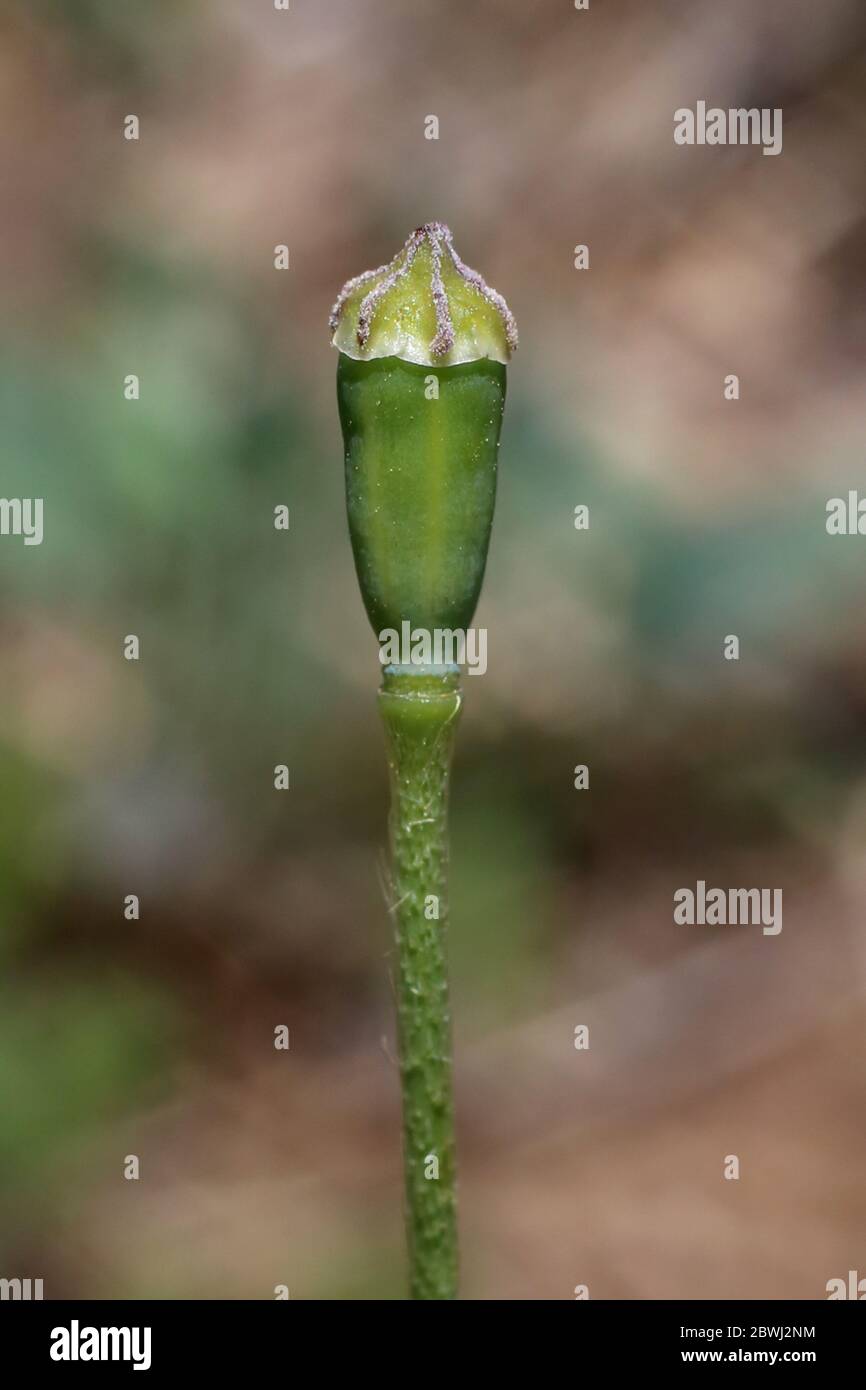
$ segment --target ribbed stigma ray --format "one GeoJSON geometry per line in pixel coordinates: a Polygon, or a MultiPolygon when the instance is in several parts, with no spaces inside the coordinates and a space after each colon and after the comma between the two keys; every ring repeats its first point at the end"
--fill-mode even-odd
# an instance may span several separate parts
{"type": "Polygon", "coordinates": [[[503,296],[485,282],[482,276],[464,263],[454,248],[450,229],[444,228],[444,240],[455,268],[465,281],[473,287],[488,302],[496,309],[502,318],[510,351],[515,352],[518,346],[518,334],[516,322],[503,296]]]}
{"type": "Polygon", "coordinates": [[[422,240],[416,231],[407,241],[404,248],[405,258],[402,264],[396,269],[392,269],[385,277],[363,300],[360,307],[356,336],[359,347],[364,348],[369,339],[371,329],[372,319],[380,300],[406,276],[411,268],[422,240]]]}
{"type": "Polygon", "coordinates": [[[386,273],[389,268],[387,264],[376,269],[363,272],[349,280],[343,287],[331,310],[329,318],[329,326],[332,332],[336,331],[344,307],[347,301],[360,286],[377,277],[386,273]]]}

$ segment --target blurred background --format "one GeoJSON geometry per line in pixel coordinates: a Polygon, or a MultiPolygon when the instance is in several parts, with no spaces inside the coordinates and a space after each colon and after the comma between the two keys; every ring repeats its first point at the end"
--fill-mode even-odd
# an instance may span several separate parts
{"type": "Polygon", "coordinates": [[[0,62],[2,496],[44,497],[45,543],[0,539],[0,1275],[44,1277],[46,1297],[272,1298],[277,1283],[297,1298],[403,1298],[398,1095],[383,873],[387,784],[376,706],[377,650],[361,606],[348,543],[328,312],[344,278],[389,259],[418,222],[447,220],[461,255],[509,298],[522,333],[509,381],[496,525],[478,623],[489,630],[489,672],[469,681],[454,776],[451,929],[465,1298],[481,1299],[641,1298],[823,1298],[827,1279],[865,1270],[864,1087],[866,824],[866,539],[826,535],[826,499],[865,485],[866,49],[858,0],[595,0],[581,13],[567,0],[294,0],[283,14],[268,0],[34,0],[6,6],[0,62]],[[696,104],[783,108],[784,153],[674,145],[673,110],[696,104]],[[784,931],[673,925],[673,892],[696,883],[784,889],[784,931]],[[275,764],[291,767],[291,791],[273,790],[275,764]],[[725,635],[740,636],[740,662],[722,659],[725,635]],[[574,791],[574,766],[590,766],[590,790],[574,791]],[[123,660],[123,637],[135,633],[142,659],[123,660]],[[740,375],[740,401],[723,399],[727,374],[740,375]],[[590,531],[574,531],[576,505],[590,506],[590,531]],[[140,921],[124,918],[125,895],[140,895],[140,921]],[[277,505],[290,506],[290,532],[273,529],[277,505]],[[122,138],[127,114],[140,117],[140,140],[122,138]],[[740,1157],[740,1182],[722,1178],[729,1154],[740,1157]],[[140,400],[123,398],[128,373],[140,376],[140,400]],[[589,246],[590,269],[574,270],[575,245],[589,246]],[[426,115],[439,116],[440,140],[424,140],[426,115]],[[274,270],[276,245],[290,247],[290,269],[274,270]],[[290,1028],[290,1051],[274,1050],[277,1025],[290,1028]]]}

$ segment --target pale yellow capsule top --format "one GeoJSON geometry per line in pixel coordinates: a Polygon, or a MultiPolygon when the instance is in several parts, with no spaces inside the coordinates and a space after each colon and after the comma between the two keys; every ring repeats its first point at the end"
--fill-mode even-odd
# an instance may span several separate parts
{"type": "Polygon", "coordinates": [[[430,222],[416,229],[392,262],[347,281],[329,316],[333,344],[346,355],[360,361],[392,355],[420,365],[447,366],[488,358],[506,364],[519,343],[515,320],[503,297],[485,283],[481,276],[464,264],[454,248],[450,229],[442,223],[430,222]]]}

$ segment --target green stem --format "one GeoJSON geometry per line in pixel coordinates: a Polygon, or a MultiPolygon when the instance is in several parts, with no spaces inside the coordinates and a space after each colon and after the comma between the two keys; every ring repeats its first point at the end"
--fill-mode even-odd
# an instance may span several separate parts
{"type": "Polygon", "coordinates": [[[455,1299],[458,1271],[455,1154],[450,1023],[446,953],[447,893],[447,808],[450,761],[461,705],[458,675],[449,673],[422,675],[399,667],[386,670],[379,699],[386,732],[392,791],[390,829],[397,954],[396,992],[402,1093],[406,1220],[410,1266],[410,1295],[416,1299],[455,1299]]]}

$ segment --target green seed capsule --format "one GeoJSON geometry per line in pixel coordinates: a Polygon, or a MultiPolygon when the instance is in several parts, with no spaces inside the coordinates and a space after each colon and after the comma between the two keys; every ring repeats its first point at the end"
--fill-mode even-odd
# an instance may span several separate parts
{"type": "Polygon", "coordinates": [[[363,363],[341,354],[338,369],[338,399],[345,444],[347,502],[351,537],[362,596],[374,630],[399,629],[406,619],[417,629],[466,628],[471,624],[483,578],[495,502],[497,455],[505,394],[505,366],[488,360],[435,369],[408,363],[393,356],[363,363]],[[431,378],[438,386],[438,399],[427,399],[431,378]]]}
{"type": "MultiPolygon", "coordinates": [[[[498,446],[506,389],[506,364],[517,345],[516,325],[504,300],[458,258],[448,228],[432,222],[416,230],[392,263],[347,283],[331,313],[333,341],[340,351],[337,386],[345,449],[348,513],[356,566],[367,613],[383,645],[386,630],[425,637],[464,634],[471,623],[483,579],[495,499],[498,446]]],[[[395,927],[397,1030],[402,1095],[405,1208],[412,1298],[454,1299],[459,1285],[450,1025],[445,947],[447,930],[447,808],[450,758],[462,702],[456,665],[451,659],[418,657],[413,644],[410,655],[387,663],[378,702],[386,733],[392,792],[389,899],[395,927]]]]}
{"type": "Polygon", "coordinates": [[[459,259],[447,228],[434,222],[416,230],[392,263],[348,282],[336,304],[331,319],[334,343],[340,350],[337,385],[345,449],[348,516],[356,567],[366,610],[375,631],[398,630],[407,620],[414,629],[466,629],[471,623],[483,580],[495,499],[498,446],[506,391],[506,363],[517,344],[516,326],[505,302],[459,259]]]}

